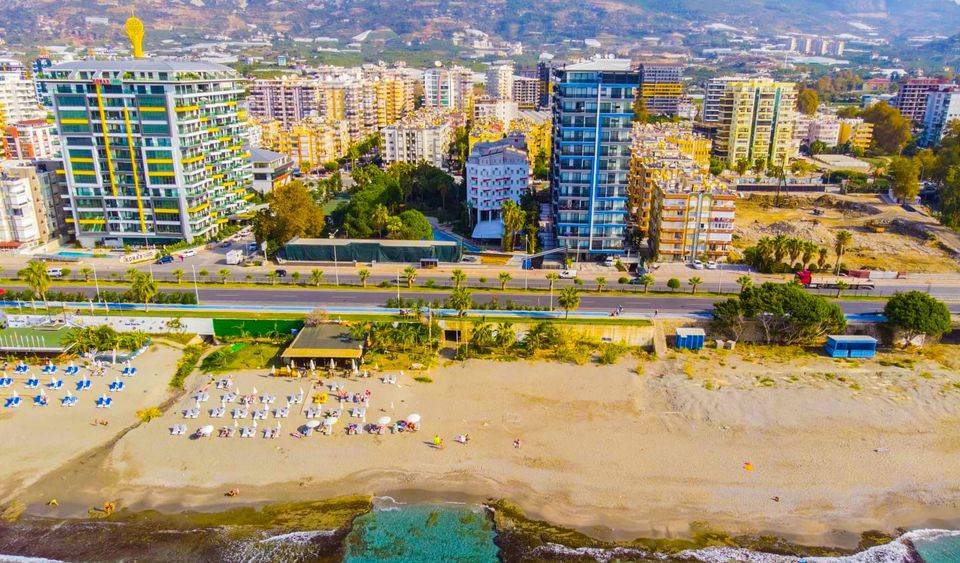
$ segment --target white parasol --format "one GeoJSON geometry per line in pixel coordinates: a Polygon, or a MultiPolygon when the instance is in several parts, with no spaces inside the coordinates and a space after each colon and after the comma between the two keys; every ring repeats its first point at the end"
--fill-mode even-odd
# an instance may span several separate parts
{"type": "Polygon", "coordinates": [[[314,419],[307,422],[305,426],[308,428],[316,428],[320,426],[321,422],[318,420],[314,419]]]}
{"type": "Polygon", "coordinates": [[[211,435],[214,429],[214,425],[205,425],[200,429],[200,433],[203,435],[211,435]]]}
{"type": "Polygon", "coordinates": [[[407,417],[407,421],[415,424],[420,422],[421,418],[422,417],[418,414],[415,413],[411,414],[407,417]]]}
{"type": "Polygon", "coordinates": [[[390,423],[392,419],[390,417],[386,416],[382,416],[377,420],[377,424],[381,426],[385,426],[389,424],[390,423]]]}
{"type": "Polygon", "coordinates": [[[336,424],[339,420],[337,417],[328,417],[323,420],[324,425],[329,426],[336,424]]]}

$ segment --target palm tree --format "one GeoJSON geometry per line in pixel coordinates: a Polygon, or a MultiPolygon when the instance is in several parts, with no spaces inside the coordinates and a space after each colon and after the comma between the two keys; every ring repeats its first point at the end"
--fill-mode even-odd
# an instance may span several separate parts
{"type": "Polygon", "coordinates": [[[802,263],[803,269],[808,269],[812,264],[813,255],[817,252],[817,245],[814,243],[806,240],[803,244],[802,263]]]}
{"type": "Polygon", "coordinates": [[[755,265],[759,270],[764,271],[772,270],[773,252],[773,240],[769,237],[762,237],[758,242],[756,246],[758,256],[760,263],[755,265]]]}
{"type": "Polygon", "coordinates": [[[371,221],[374,226],[379,232],[382,239],[384,236],[386,227],[390,218],[389,212],[383,204],[376,204],[371,215],[371,221]]]}
{"type": "Polygon", "coordinates": [[[689,279],[688,282],[692,289],[692,294],[695,294],[697,287],[703,283],[703,281],[700,277],[694,276],[689,279]]]}
{"type": "Polygon", "coordinates": [[[158,285],[152,275],[140,272],[131,280],[131,287],[130,292],[136,302],[148,303],[154,298],[158,291],[158,285]]]}
{"type": "Polygon", "coordinates": [[[198,273],[197,271],[197,275],[203,278],[207,277],[209,275],[209,271],[205,269],[201,269],[198,273]]]}
{"type": "Polygon", "coordinates": [[[794,264],[798,261],[801,254],[802,254],[804,245],[803,241],[798,238],[791,238],[786,241],[785,246],[790,259],[789,266],[792,268],[794,264]]]}
{"type": "Polygon", "coordinates": [[[417,277],[418,271],[412,266],[408,266],[402,271],[402,276],[406,282],[408,288],[412,288],[413,284],[417,277]]]}
{"type": "Polygon", "coordinates": [[[365,269],[360,269],[357,274],[363,288],[366,288],[367,281],[371,274],[369,270],[365,269]]]}
{"type": "Polygon", "coordinates": [[[230,270],[226,268],[223,268],[218,271],[218,274],[221,278],[222,283],[225,285],[227,280],[231,274],[230,270]]]}
{"type": "Polygon", "coordinates": [[[654,277],[650,274],[644,274],[639,277],[639,282],[644,288],[644,293],[647,293],[650,285],[654,284],[654,277]]]}
{"type": "Polygon", "coordinates": [[[842,256],[847,246],[852,242],[853,234],[846,230],[841,230],[836,234],[835,245],[835,251],[837,255],[836,268],[836,274],[839,276],[842,256]]]}
{"type": "Polygon", "coordinates": [[[310,271],[310,281],[317,287],[319,287],[323,280],[324,276],[324,272],[319,269],[314,269],[310,271]]]}
{"type": "Polygon", "coordinates": [[[772,250],[775,261],[774,265],[775,269],[779,269],[779,267],[782,263],[787,251],[787,246],[788,239],[786,235],[776,235],[772,241],[772,250]]]}
{"type": "Polygon", "coordinates": [[[182,279],[185,275],[185,271],[182,269],[177,268],[179,269],[174,269],[171,273],[175,278],[178,285],[180,285],[182,281],[182,279]]]}
{"type": "Polygon", "coordinates": [[[818,256],[817,261],[817,267],[819,271],[824,270],[827,261],[829,249],[825,247],[818,247],[817,252],[818,256]]]}
{"type": "Polygon", "coordinates": [[[849,289],[849,285],[844,281],[841,280],[836,283],[837,294],[837,298],[841,297],[841,293],[845,290],[849,289]]]}
{"type": "Polygon", "coordinates": [[[91,275],[93,275],[93,271],[92,268],[86,266],[79,269],[78,272],[83,277],[85,282],[88,282],[91,275]]]}
{"type": "Polygon", "coordinates": [[[276,271],[271,271],[266,274],[267,279],[270,281],[271,285],[275,285],[276,281],[279,276],[276,271]]]}
{"type": "Polygon", "coordinates": [[[558,303],[565,312],[565,319],[569,317],[569,311],[578,308],[580,301],[579,290],[575,287],[570,286],[562,289],[558,298],[558,303]]]}
{"type": "Polygon", "coordinates": [[[291,277],[295,284],[299,284],[300,278],[301,280],[302,275],[299,271],[295,271],[291,273],[291,277]]]}
{"type": "Polygon", "coordinates": [[[749,160],[745,158],[742,158],[737,160],[735,167],[738,176],[742,177],[750,167],[750,164],[749,160]]]}
{"type": "Polygon", "coordinates": [[[552,293],[555,283],[559,280],[559,276],[556,272],[551,272],[546,274],[545,278],[549,281],[549,289],[552,293]]]}
{"type": "Polygon", "coordinates": [[[128,279],[128,280],[132,281],[140,272],[137,268],[132,268],[132,267],[127,270],[126,269],[125,275],[128,279]]]}
{"type": "Polygon", "coordinates": [[[19,271],[17,275],[29,286],[35,295],[39,295],[44,302],[46,302],[46,292],[49,288],[52,282],[51,278],[44,263],[41,262],[31,261],[27,266],[19,271]]]}
{"type": "Polygon", "coordinates": [[[474,323],[470,341],[478,350],[486,350],[493,342],[493,328],[488,322],[478,321],[474,323]]]}
{"type": "Polygon", "coordinates": [[[505,291],[507,283],[511,281],[512,277],[510,273],[506,272],[501,272],[497,275],[501,285],[501,291],[505,291]]]}
{"type": "Polygon", "coordinates": [[[743,290],[753,285],[753,281],[751,277],[747,275],[741,275],[736,281],[740,287],[741,294],[743,290]]]}
{"type": "Polygon", "coordinates": [[[451,278],[455,285],[455,289],[459,289],[466,280],[466,274],[460,269],[453,269],[451,278]]]}
{"type": "Polygon", "coordinates": [[[597,277],[596,280],[597,288],[597,292],[602,294],[602,290],[605,288],[606,284],[606,278],[604,277],[597,277]]]}
{"type": "Polygon", "coordinates": [[[511,322],[505,321],[498,324],[496,330],[496,343],[503,353],[506,353],[509,348],[515,344],[516,340],[516,333],[511,322]]]}
{"type": "Polygon", "coordinates": [[[465,288],[455,288],[451,294],[450,303],[451,307],[457,310],[460,317],[464,316],[466,310],[472,306],[472,300],[470,291],[465,288]]]}

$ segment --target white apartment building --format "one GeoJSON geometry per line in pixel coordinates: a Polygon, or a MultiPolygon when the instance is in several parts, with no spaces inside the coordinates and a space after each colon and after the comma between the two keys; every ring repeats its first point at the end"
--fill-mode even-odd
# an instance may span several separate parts
{"type": "Polygon", "coordinates": [[[59,145],[54,126],[43,119],[23,121],[9,125],[3,131],[5,158],[12,160],[45,160],[59,158],[60,154],[59,145]]]}
{"type": "Polygon", "coordinates": [[[706,84],[703,104],[701,112],[701,121],[704,123],[719,123],[721,116],[720,105],[728,83],[740,80],[744,80],[744,78],[732,76],[727,76],[723,77],[719,77],[709,80],[706,84]]]}
{"type": "Polygon", "coordinates": [[[518,117],[519,113],[518,102],[508,99],[497,99],[488,97],[484,97],[476,100],[474,104],[474,120],[480,120],[489,118],[494,119],[507,126],[518,117]]]}
{"type": "Polygon", "coordinates": [[[520,108],[527,109],[532,109],[537,107],[540,101],[541,89],[541,83],[538,77],[513,76],[512,99],[517,103],[520,108]]]}
{"type": "Polygon", "coordinates": [[[494,142],[481,142],[474,145],[466,164],[466,178],[467,202],[474,225],[473,237],[479,239],[490,239],[502,237],[503,229],[501,210],[503,203],[508,200],[519,203],[521,195],[529,189],[530,165],[523,136],[513,136],[494,142]]]}
{"type": "Polygon", "coordinates": [[[453,138],[453,130],[447,113],[442,111],[426,109],[406,117],[396,124],[386,127],[382,130],[383,142],[383,159],[385,163],[402,162],[414,163],[425,162],[439,168],[445,167],[449,146],[453,138]]]}
{"type": "Polygon", "coordinates": [[[7,125],[23,121],[42,119],[46,118],[46,111],[37,103],[37,92],[35,83],[29,76],[24,66],[18,61],[6,59],[0,59],[0,126],[7,125]]]}
{"type": "Polygon", "coordinates": [[[810,121],[804,141],[809,145],[818,141],[823,143],[829,147],[838,146],[842,122],[837,116],[819,114],[810,121]]]}
{"type": "MultiPolygon", "coordinates": [[[[50,223],[47,219],[45,201],[35,169],[26,163],[7,161],[0,163],[0,242],[7,243],[39,244],[49,241],[51,232],[50,223]]],[[[54,226],[56,222],[55,216],[53,220],[54,226]]]]}
{"type": "Polygon", "coordinates": [[[473,72],[469,69],[459,66],[455,66],[450,68],[440,67],[428,69],[424,73],[424,106],[428,108],[441,109],[455,111],[466,111],[473,105],[473,72]]]}
{"type": "Polygon", "coordinates": [[[512,62],[508,61],[501,61],[490,66],[486,72],[486,92],[488,96],[497,99],[511,99],[513,96],[513,87],[515,79],[514,74],[514,66],[512,62]]]}
{"type": "Polygon", "coordinates": [[[926,106],[923,123],[923,131],[919,143],[922,147],[935,147],[943,138],[947,124],[953,120],[960,119],[960,88],[953,87],[946,89],[930,92],[927,96],[926,106]]]}

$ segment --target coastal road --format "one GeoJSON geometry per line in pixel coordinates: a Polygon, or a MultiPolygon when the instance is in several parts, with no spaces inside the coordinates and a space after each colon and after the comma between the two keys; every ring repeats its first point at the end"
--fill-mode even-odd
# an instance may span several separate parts
{"type": "MultiPolygon", "coordinates": [[[[389,298],[397,296],[397,290],[322,289],[271,287],[237,288],[227,287],[221,288],[208,285],[198,287],[200,304],[234,306],[240,305],[317,307],[383,307],[389,298]]],[[[611,311],[621,305],[626,313],[652,314],[656,311],[662,314],[681,315],[710,313],[717,297],[701,297],[688,294],[666,295],[617,295],[582,292],[579,310],[597,312],[611,311]]],[[[550,305],[550,295],[545,292],[473,292],[473,300],[478,303],[485,303],[495,299],[502,305],[509,300],[518,305],[546,307],[550,305]]],[[[844,299],[837,302],[847,315],[861,315],[881,312],[885,302],[878,300],[861,301],[844,299]]],[[[441,302],[449,296],[449,291],[405,291],[401,287],[400,296],[407,299],[441,302]]],[[[92,298],[97,295],[94,286],[54,286],[50,289],[54,291],[80,292],[92,298]]],[[[960,315],[960,303],[949,303],[951,311],[960,315]]],[[[193,291],[192,285],[184,284],[180,291],[193,291]]],[[[13,285],[8,289],[26,289],[22,286],[13,285]]],[[[162,291],[176,291],[166,286],[162,291]]],[[[553,306],[557,306],[555,292],[553,306]]],[[[109,288],[115,292],[119,288],[109,288]]]]}

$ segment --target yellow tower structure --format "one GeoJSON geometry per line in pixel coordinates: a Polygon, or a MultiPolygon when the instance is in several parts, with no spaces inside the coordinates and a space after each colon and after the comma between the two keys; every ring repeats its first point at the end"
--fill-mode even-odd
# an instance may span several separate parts
{"type": "Polygon", "coordinates": [[[126,20],[125,26],[125,30],[129,38],[133,52],[133,57],[137,59],[143,58],[143,48],[144,26],[141,20],[135,17],[131,17],[126,20]]]}

